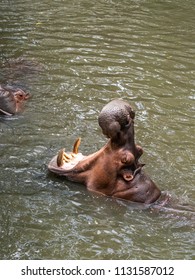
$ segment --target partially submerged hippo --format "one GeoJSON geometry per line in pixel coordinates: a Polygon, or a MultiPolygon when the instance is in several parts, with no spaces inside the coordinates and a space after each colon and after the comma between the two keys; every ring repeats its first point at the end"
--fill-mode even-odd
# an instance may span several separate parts
{"type": "Polygon", "coordinates": [[[22,89],[13,87],[11,86],[1,86],[0,84],[0,114],[10,116],[22,111],[24,102],[26,100],[30,97],[29,93],[24,92],[22,89]]]}
{"type": "Polygon", "coordinates": [[[129,104],[121,100],[114,100],[107,104],[102,110],[99,117],[99,123],[104,133],[109,139],[106,145],[96,152],[85,157],[82,153],[78,153],[78,148],[80,144],[80,138],[75,143],[72,152],[66,153],[64,149],[60,150],[58,154],[52,159],[48,165],[48,169],[52,172],[65,177],[70,180],[84,184],[88,190],[105,195],[136,202],[147,203],[153,203],[160,197],[161,193],[157,186],[143,170],[144,164],[139,163],[139,159],[143,152],[143,149],[134,143],[134,118],[135,114],[129,104]]]}

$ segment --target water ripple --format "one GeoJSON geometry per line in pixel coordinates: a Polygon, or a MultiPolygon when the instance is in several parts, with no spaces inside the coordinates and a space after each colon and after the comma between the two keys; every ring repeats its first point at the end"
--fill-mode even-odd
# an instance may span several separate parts
{"type": "Polygon", "coordinates": [[[49,0],[37,1],[19,0],[14,3],[2,1],[0,9],[1,15],[0,31],[1,35],[1,60],[0,83],[16,84],[30,91],[32,96],[22,115],[6,118],[0,117],[0,169],[1,241],[0,258],[6,259],[192,259],[194,252],[194,184],[193,180],[194,170],[194,102],[194,14],[195,8],[193,0],[185,1],[102,1],[73,1],[49,0]],[[97,123],[98,114],[104,105],[113,98],[123,98],[129,101],[136,111],[135,127],[136,133],[136,141],[144,147],[144,154],[141,160],[146,163],[145,169],[164,192],[168,193],[174,202],[171,206],[160,209],[153,209],[130,203],[97,196],[88,192],[84,187],[47,173],[47,164],[53,155],[61,148],[71,149],[74,141],[78,136],[82,137],[81,151],[85,154],[93,152],[101,147],[106,142],[97,123]]]}

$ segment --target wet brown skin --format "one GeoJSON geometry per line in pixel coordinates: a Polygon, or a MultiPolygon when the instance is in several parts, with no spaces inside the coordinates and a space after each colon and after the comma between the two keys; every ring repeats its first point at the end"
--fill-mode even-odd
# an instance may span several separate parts
{"type": "Polygon", "coordinates": [[[20,112],[23,110],[24,101],[26,101],[30,96],[29,94],[22,90],[22,89],[9,86],[0,86],[0,114],[10,116],[20,112]]]}
{"type": "Polygon", "coordinates": [[[139,159],[143,152],[143,149],[134,143],[134,117],[128,116],[128,120],[124,127],[120,128],[117,132],[117,138],[116,135],[108,140],[107,144],[98,151],[90,155],[85,156],[78,152],[78,146],[74,144],[73,153],[66,153],[63,149],[49,163],[48,168],[50,171],[73,181],[84,184],[88,190],[105,195],[135,202],[139,202],[149,204],[155,202],[160,197],[161,192],[155,184],[143,170],[143,164],[139,163],[139,159]]]}
{"type": "Polygon", "coordinates": [[[83,156],[81,153],[74,156],[72,168],[69,169],[69,163],[65,163],[61,166],[57,166],[57,155],[50,162],[48,166],[49,170],[72,181],[84,184],[88,190],[108,196],[111,196],[136,202],[151,203],[157,200],[161,193],[160,191],[151,179],[145,173],[142,168],[142,164],[137,164],[135,168],[133,160],[134,156],[129,151],[124,148],[113,148],[112,144],[110,139],[107,144],[97,152],[88,156],[83,156]],[[128,158],[127,162],[123,162],[125,158],[128,158]]]}

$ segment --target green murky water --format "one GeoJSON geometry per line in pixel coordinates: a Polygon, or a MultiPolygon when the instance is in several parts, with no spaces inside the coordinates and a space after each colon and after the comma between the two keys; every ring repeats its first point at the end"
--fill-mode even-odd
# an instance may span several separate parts
{"type": "Polygon", "coordinates": [[[184,1],[175,1],[81,0],[47,0],[39,1],[19,0],[11,1],[2,0],[0,8],[1,19],[0,24],[0,83],[16,84],[30,91],[32,95],[23,114],[10,118],[0,118],[0,259],[195,259],[194,245],[195,241],[194,143],[195,81],[195,4],[194,0],[184,1]],[[97,196],[87,191],[83,186],[60,179],[47,173],[47,164],[60,148],[65,147],[70,149],[74,141],[78,136],[82,137],[81,152],[88,154],[100,148],[106,141],[98,126],[97,117],[102,107],[113,98],[123,98],[131,103],[136,112],[136,142],[142,145],[145,151],[141,161],[146,163],[146,170],[161,189],[172,197],[174,207],[165,207],[156,212],[133,204],[97,196]]]}

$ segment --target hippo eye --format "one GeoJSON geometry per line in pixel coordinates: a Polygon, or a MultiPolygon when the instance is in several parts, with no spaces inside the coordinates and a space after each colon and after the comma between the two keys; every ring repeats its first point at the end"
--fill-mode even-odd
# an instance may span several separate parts
{"type": "Polygon", "coordinates": [[[133,111],[130,112],[130,116],[133,120],[135,117],[135,112],[133,111]]]}

